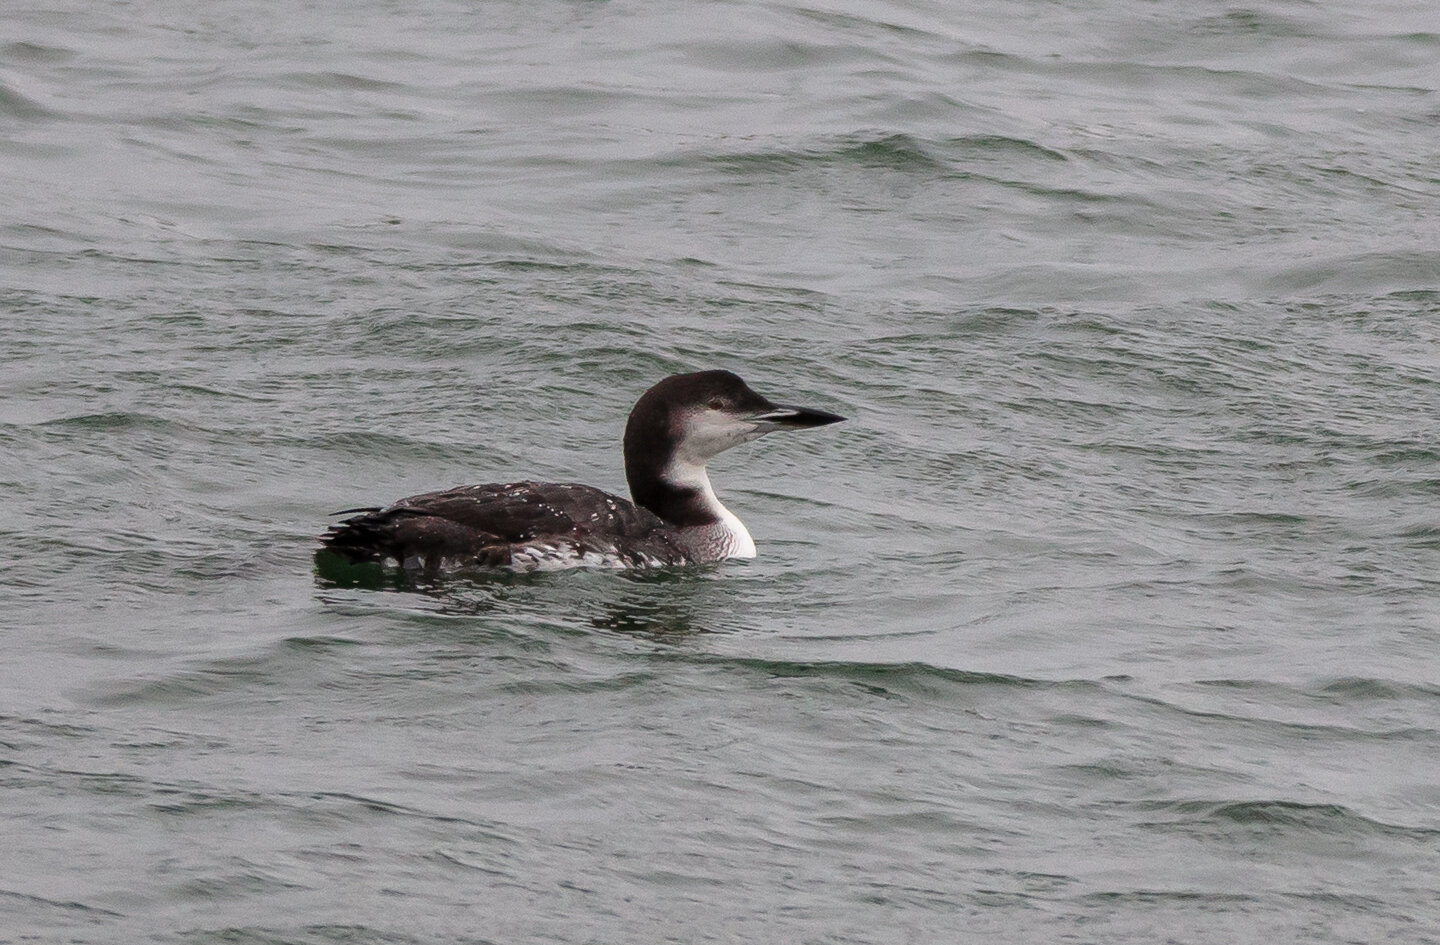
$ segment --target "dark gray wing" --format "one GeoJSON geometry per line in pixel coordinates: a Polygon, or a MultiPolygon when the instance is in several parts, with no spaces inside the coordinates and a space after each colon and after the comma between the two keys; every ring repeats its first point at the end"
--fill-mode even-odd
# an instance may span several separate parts
{"type": "Polygon", "coordinates": [[[556,556],[617,553],[629,563],[682,563],[685,556],[669,537],[667,525],[655,515],[625,499],[585,485],[519,482],[468,486],[403,498],[385,509],[367,511],[334,526],[322,541],[329,549],[357,561],[381,561],[391,557],[402,563],[416,559],[432,570],[444,563],[478,566],[509,566],[516,548],[550,547],[556,556]]]}

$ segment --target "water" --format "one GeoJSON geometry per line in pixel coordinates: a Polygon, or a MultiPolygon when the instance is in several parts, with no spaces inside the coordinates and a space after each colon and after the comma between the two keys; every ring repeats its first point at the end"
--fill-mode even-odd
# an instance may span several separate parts
{"type": "Polygon", "coordinates": [[[1429,3],[925,3],[215,3],[9,5],[0,15],[0,471],[4,662],[0,666],[0,940],[54,942],[1439,942],[1440,605],[1440,182],[1435,171],[1437,30],[1429,3]],[[757,560],[673,573],[498,576],[424,593],[324,587],[309,559],[329,512],[457,483],[538,477],[623,489],[617,441],[633,397],[666,372],[731,367],[771,397],[846,413],[849,424],[754,444],[715,462],[712,478],[760,544],[757,560]]]}

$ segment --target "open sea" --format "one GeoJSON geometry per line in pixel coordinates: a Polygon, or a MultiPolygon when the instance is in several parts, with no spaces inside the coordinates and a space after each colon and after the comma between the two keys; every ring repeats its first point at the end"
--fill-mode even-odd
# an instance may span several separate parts
{"type": "Polygon", "coordinates": [[[13,0],[0,7],[0,943],[445,945],[713,943],[1055,943],[1219,945],[1440,943],[1440,14],[1432,0],[975,0],[347,0],[13,0]],[[772,399],[846,414],[849,423],[748,445],[711,463],[716,490],[756,536],[757,559],[643,573],[583,570],[378,588],[333,586],[311,561],[332,512],[453,485],[535,478],[625,489],[618,441],[631,403],[667,373],[730,368],[772,399]]]}

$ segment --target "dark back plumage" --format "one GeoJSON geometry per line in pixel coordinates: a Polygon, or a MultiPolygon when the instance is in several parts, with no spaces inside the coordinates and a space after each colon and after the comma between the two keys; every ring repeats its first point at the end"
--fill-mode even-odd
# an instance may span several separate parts
{"type": "Polygon", "coordinates": [[[367,510],[330,528],[322,540],[325,547],[354,561],[382,562],[389,557],[404,565],[418,565],[428,571],[446,567],[491,567],[511,565],[517,547],[534,549],[538,559],[582,560],[608,554],[618,556],[618,563],[633,566],[685,563],[685,554],[672,540],[663,519],[623,498],[583,484],[523,482],[466,486],[408,497],[387,508],[367,510]]]}

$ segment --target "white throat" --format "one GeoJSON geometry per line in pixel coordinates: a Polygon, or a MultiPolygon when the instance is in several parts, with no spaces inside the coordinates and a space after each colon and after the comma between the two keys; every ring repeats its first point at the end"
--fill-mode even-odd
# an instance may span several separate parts
{"type": "Polygon", "coordinates": [[[705,532],[704,542],[719,544],[723,557],[756,558],[757,550],[752,537],[739,518],[720,502],[713,489],[705,466],[677,458],[662,474],[663,480],[673,486],[698,493],[704,508],[718,520],[719,526],[699,526],[694,530],[705,532]]]}

